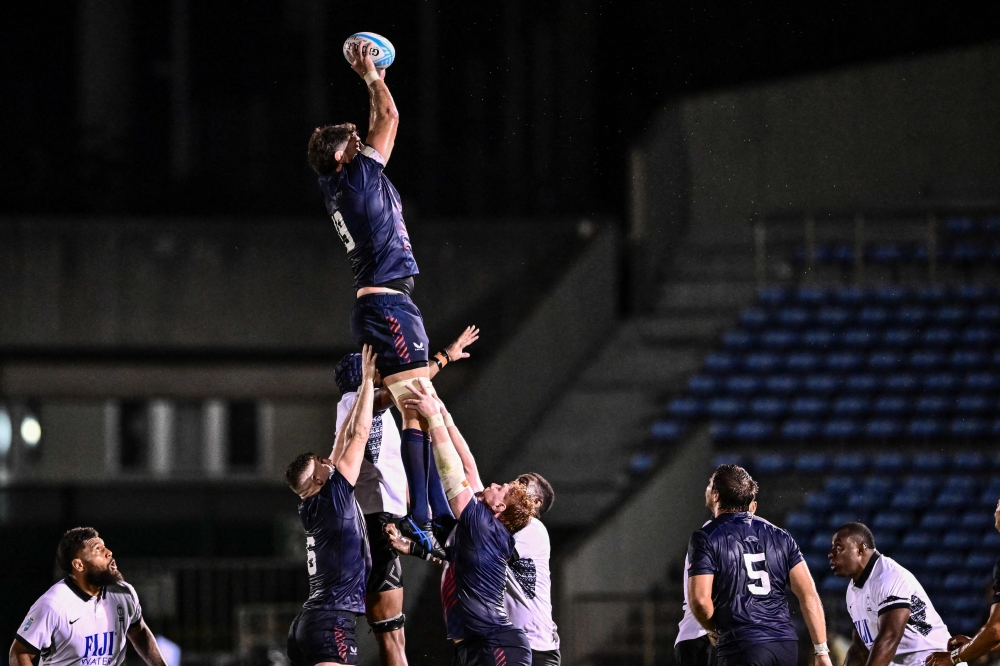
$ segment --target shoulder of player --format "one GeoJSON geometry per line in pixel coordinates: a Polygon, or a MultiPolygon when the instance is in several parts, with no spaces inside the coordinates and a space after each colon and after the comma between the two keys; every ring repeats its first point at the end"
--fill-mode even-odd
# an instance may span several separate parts
{"type": "Polygon", "coordinates": [[[372,146],[366,144],[357,155],[371,160],[384,167],[386,162],[384,157],[372,146]]]}
{"type": "Polygon", "coordinates": [[[550,540],[547,530],[541,521],[533,517],[528,525],[514,535],[516,546],[523,557],[525,552],[530,552],[534,558],[549,550],[550,544],[550,540]]]}

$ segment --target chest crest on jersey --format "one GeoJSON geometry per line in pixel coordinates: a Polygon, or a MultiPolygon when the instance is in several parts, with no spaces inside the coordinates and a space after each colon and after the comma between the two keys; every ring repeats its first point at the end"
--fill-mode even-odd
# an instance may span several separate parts
{"type": "Polygon", "coordinates": [[[529,558],[521,558],[511,564],[511,569],[515,577],[525,594],[530,599],[536,598],[536,590],[537,574],[534,562],[529,558]]]}
{"type": "Polygon", "coordinates": [[[367,442],[364,456],[366,460],[373,464],[377,464],[381,448],[383,427],[383,414],[379,414],[373,417],[369,437],[367,442]]]}

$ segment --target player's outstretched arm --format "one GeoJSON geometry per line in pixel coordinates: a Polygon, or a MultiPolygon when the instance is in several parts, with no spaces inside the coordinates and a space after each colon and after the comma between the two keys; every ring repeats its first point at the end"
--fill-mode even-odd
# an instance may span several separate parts
{"type": "Polygon", "coordinates": [[[15,639],[9,651],[9,666],[33,666],[34,659],[38,657],[38,653],[31,650],[19,640],[15,639]]]}
{"type": "Polygon", "coordinates": [[[445,421],[449,436],[462,462],[466,477],[470,485],[470,489],[474,494],[484,489],[476,462],[466,441],[454,422],[444,403],[438,399],[440,409],[445,421]]]}
{"type": "Polygon", "coordinates": [[[852,641],[845,658],[844,666],[864,666],[869,658],[869,652],[867,648],[864,644],[856,630],[852,631],[852,641]]]}
{"type": "Polygon", "coordinates": [[[429,378],[433,379],[439,371],[452,362],[468,358],[471,355],[463,350],[478,339],[480,331],[476,326],[468,326],[459,337],[441,351],[435,354],[428,364],[429,378]]]}
{"type": "Polygon", "coordinates": [[[878,632],[867,659],[867,666],[888,666],[895,655],[911,613],[910,608],[897,608],[882,613],[878,617],[878,632]]]}
{"type": "Polygon", "coordinates": [[[472,498],[472,491],[465,475],[463,463],[451,439],[441,411],[441,402],[437,399],[419,382],[414,382],[412,386],[415,397],[411,397],[403,401],[405,407],[415,410],[427,419],[431,437],[433,453],[441,482],[455,518],[459,518],[472,498]]]}
{"type": "MultiPolygon", "coordinates": [[[[1000,603],[994,603],[991,607],[990,614],[985,625],[981,628],[969,642],[956,641],[963,644],[956,646],[958,653],[956,659],[961,662],[970,663],[1000,647],[1000,603]]],[[[952,666],[953,662],[951,655],[947,652],[934,652],[925,659],[926,666],[952,666]]]]}
{"type": "Polygon", "coordinates": [[[339,451],[335,449],[333,461],[335,467],[351,485],[355,484],[359,475],[365,449],[370,433],[373,415],[375,364],[376,355],[368,344],[362,349],[362,379],[358,391],[358,396],[342,429],[344,433],[343,446],[339,451]]]}
{"type": "MultiPolygon", "coordinates": [[[[827,638],[824,613],[822,603],[816,590],[815,584],[805,561],[801,561],[792,568],[789,573],[789,579],[792,590],[798,599],[805,623],[814,645],[826,644],[827,638]]],[[[816,654],[814,660],[814,666],[831,666],[831,661],[828,653],[816,654]]]]}
{"type": "Polygon", "coordinates": [[[161,654],[157,643],[153,634],[143,620],[141,620],[128,630],[127,634],[129,639],[136,651],[148,666],[166,666],[165,661],[161,654]]]}
{"type": "Polygon", "coordinates": [[[353,48],[348,50],[348,58],[352,68],[368,85],[370,104],[369,130],[365,140],[366,144],[378,151],[387,163],[393,148],[399,119],[395,103],[384,81],[385,70],[377,71],[369,51],[370,44],[369,40],[362,40],[353,48]]]}

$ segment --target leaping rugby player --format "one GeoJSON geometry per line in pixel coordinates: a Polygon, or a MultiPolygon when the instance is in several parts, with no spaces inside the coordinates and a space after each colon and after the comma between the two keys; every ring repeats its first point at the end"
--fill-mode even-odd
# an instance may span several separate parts
{"type": "MultiPolygon", "coordinates": [[[[377,355],[377,367],[402,416],[401,445],[410,489],[412,518],[419,530],[427,527],[431,518],[427,502],[437,499],[427,493],[430,446],[426,422],[414,410],[406,408],[401,399],[412,394],[409,385],[413,380],[427,380],[429,359],[440,367],[452,360],[445,350],[429,358],[427,337],[421,313],[410,297],[418,270],[403,217],[400,196],[383,171],[392,153],[399,120],[397,109],[384,80],[386,70],[377,70],[369,51],[369,41],[363,40],[347,53],[352,68],[367,84],[370,103],[369,131],[363,143],[353,123],[322,126],[313,131],[308,148],[308,162],[317,174],[327,210],[344,245],[354,274],[357,299],[349,322],[357,346],[370,345],[377,355]]],[[[448,513],[447,503],[441,497],[435,512],[448,513]]],[[[416,535],[426,542],[430,537],[416,535]]]]}

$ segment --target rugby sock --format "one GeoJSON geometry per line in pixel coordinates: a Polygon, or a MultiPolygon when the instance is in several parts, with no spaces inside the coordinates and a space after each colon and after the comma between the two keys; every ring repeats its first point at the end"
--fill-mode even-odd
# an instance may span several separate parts
{"type": "Polygon", "coordinates": [[[430,518],[428,507],[428,459],[425,453],[427,446],[424,433],[418,429],[404,429],[401,434],[401,452],[410,495],[410,514],[417,525],[422,526],[429,522],[430,518]]]}
{"type": "Polygon", "coordinates": [[[430,510],[432,518],[436,519],[443,516],[452,517],[451,509],[443,488],[435,462],[434,462],[431,439],[429,433],[423,433],[426,439],[426,456],[428,471],[427,493],[430,506],[430,510]]]}

